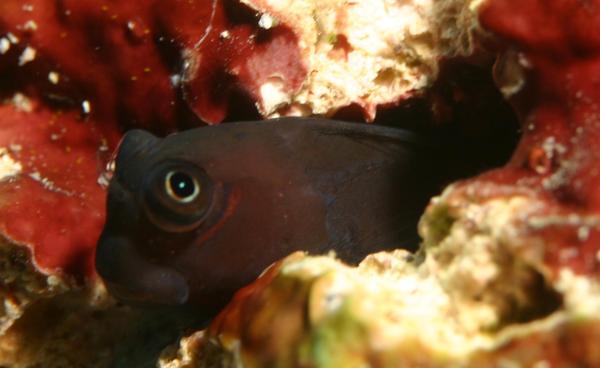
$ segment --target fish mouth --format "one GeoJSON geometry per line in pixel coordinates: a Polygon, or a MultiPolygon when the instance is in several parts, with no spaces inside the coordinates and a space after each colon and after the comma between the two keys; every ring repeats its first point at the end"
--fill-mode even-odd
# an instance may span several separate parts
{"type": "Polygon", "coordinates": [[[97,272],[103,280],[110,294],[120,301],[133,305],[144,305],[153,304],[157,306],[178,306],[186,303],[189,298],[189,287],[185,278],[176,270],[149,262],[140,255],[126,238],[111,236],[103,233],[98,243],[95,260],[97,272]]]}

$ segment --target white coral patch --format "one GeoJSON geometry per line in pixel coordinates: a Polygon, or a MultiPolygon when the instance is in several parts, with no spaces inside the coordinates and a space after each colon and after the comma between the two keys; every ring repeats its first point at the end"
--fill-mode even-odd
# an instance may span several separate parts
{"type": "Polygon", "coordinates": [[[285,83],[282,77],[272,76],[264,83],[260,87],[260,94],[262,101],[262,108],[268,111],[275,111],[280,106],[290,101],[285,89],[285,83]]]}
{"type": "Polygon", "coordinates": [[[577,275],[570,269],[565,268],[560,271],[558,280],[556,284],[556,288],[563,296],[566,309],[579,315],[590,317],[596,317],[600,312],[600,284],[596,281],[588,277],[577,275]]]}
{"type": "Polygon", "coordinates": [[[32,112],[33,110],[33,105],[30,99],[26,96],[21,93],[15,93],[12,98],[12,104],[17,111],[24,112],[32,112]]]}
{"type": "Polygon", "coordinates": [[[57,72],[53,71],[52,71],[48,73],[48,79],[51,83],[57,85],[60,80],[60,76],[57,72]]]}
{"type": "Polygon", "coordinates": [[[16,176],[20,174],[22,170],[22,165],[17,161],[13,159],[9,152],[8,148],[0,148],[0,182],[16,176]]]}
{"type": "Polygon", "coordinates": [[[0,39],[0,54],[4,54],[8,52],[10,50],[10,46],[11,44],[9,40],[7,38],[3,37],[1,38],[0,39]]]}
{"type": "Polygon", "coordinates": [[[22,66],[34,60],[35,60],[37,52],[34,48],[27,46],[23,51],[19,57],[18,66],[22,66]]]}

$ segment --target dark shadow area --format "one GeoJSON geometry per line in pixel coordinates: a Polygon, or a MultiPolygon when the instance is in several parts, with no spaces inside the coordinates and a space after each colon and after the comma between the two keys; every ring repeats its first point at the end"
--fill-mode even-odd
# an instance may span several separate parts
{"type": "Polygon", "coordinates": [[[471,64],[463,60],[455,60],[442,63],[438,80],[426,95],[412,99],[396,107],[380,109],[374,123],[406,129],[435,138],[447,153],[446,160],[450,160],[446,169],[465,172],[461,177],[469,177],[486,170],[504,165],[510,158],[515,149],[521,135],[519,121],[512,108],[496,87],[492,78],[491,65],[481,65],[471,64]]]}

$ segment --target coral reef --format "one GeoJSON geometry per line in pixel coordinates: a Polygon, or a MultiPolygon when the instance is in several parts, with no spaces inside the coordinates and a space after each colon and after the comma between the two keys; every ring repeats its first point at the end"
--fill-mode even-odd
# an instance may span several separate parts
{"type": "Polygon", "coordinates": [[[377,106],[393,105],[425,93],[437,78],[439,57],[469,54],[473,49],[473,28],[477,25],[471,1],[416,2],[400,9],[385,1],[361,1],[349,7],[342,2],[295,2],[291,12],[285,2],[189,1],[146,0],[141,2],[9,0],[0,2],[0,175],[1,295],[4,307],[0,314],[1,364],[10,366],[63,365],[85,366],[86,359],[100,366],[119,360],[118,354],[137,344],[135,331],[158,331],[139,326],[154,315],[117,306],[98,283],[93,266],[94,248],[104,217],[104,169],[123,131],[132,128],[146,128],[158,134],[228,119],[244,119],[282,115],[331,114],[350,105],[359,107],[359,118],[374,119],[377,106]],[[84,331],[103,325],[115,326],[114,333],[89,339],[84,331]],[[83,334],[37,335],[33,332],[47,327],[59,334],[78,324],[83,334]],[[397,16],[408,16],[411,22],[392,23],[397,16]],[[374,10],[373,17],[362,17],[364,10],[374,10]]]}
{"type": "Polygon", "coordinates": [[[480,366],[551,367],[599,366],[600,359],[594,344],[598,335],[600,304],[598,221],[598,153],[595,148],[599,123],[600,49],[600,2],[488,0],[480,9],[482,26],[499,37],[489,47],[500,52],[494,73],[500,89],[511,101],[522,122],[522,138],[511,160],[505,166],[448,187],[441,196],[433,199],[419,226],[424,246],[415,258],[399,253],[371,255],[355,270],[327,258],[293,256],[271,269],[254,284],[241,291],[205,333],[183,341],[178,351],[166,350],[160,363],[165,367],[194,366],[254,367],[275,364],[282,366],[480,366]]]}
{"type": "MultiPolygon", "coordinates": [[[[600,1],[493,0],[351,1],[200,0],[88,1],[6,0],[0,2],[0,267],[0,365],[13,366],[153,366],[155,354],[180,331],[177,322],[168,316],[117,305],[99,284],[93,268],[94,247],[104,218],[104,168],[123,131],[139,126],[158,134],[226,120],[287,115],[331,115],[355,108],[362,120],[372,120],[386,107],[420,100],[434,129],[456,124],[475,137],[490,121],[512,123],[510,115],[489,110],[483,101],[499,93],[453,63],[479,66],[485,75],[490,55],[498,54],[493,73],[499,90],[511,102],[521,121],[522,140],[507,165],[450,186],[432,201],[420,224],[424,248],[415,256],[401,251],[370,256],[354,269],[330,258],[295,254],[270,268],[258,281],[242,290],[207,330],[194,333],[164,351],[159,363],[164,367],[296,365],[341,366],[367,365],[478,366],[509,364],[520,366],[598,366],[600,361],[595,345],[600,307],[598,151],[594,149],[600,124],[600,1]]],[[[485,150],[501,143],[485,141],[478,146],[485,150]]]]}

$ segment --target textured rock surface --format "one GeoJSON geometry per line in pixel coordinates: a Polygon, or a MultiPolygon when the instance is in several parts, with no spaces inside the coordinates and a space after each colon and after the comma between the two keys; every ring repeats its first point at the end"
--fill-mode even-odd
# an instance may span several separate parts
{"type": "Polygon", "coordinates": [[[267,271],[259,280],[241,291],[206,331],[195,333],[164,352],[160,362],[160,367],[258,367],[274,365],[285,367],[310,366],[329,367],[394,366],[469,367],[513,365],[518,366],[594,366],[599,363],[593,337],[597,335],[600,289],[595,282],[565,269],[558,278],[553,278],[543,262],[544,242],[515,236],[520,222],[534,213],[528,198],[499,199],[483,203],[474,199],[456,198],[453,186],[432,204],[421,224],[426,246],[416,256],[403,251],[375,254],[368,257],[355,269],[328,257],[311,257],[301,254],[292,255],[267,271]]]}
{"type": "Polygon", "coordinates": [[[73,290],[54,295],[45,295],[34,294],[35,301],[26,305],[22,315],[7,329],[3,332],[0,341],[0,365],[9,367],[153,367],[160,351],[165,345],[177,337],[180,326],[171,318],[160,313],[144,312],[117,305],[107,297],[101,286],[97,288],[73,290]]]}
{"type": "Polygon", "coordinates": [[[349,2],[336,0],[318,1],[295,1],[247,0],[243,1],[262,13],[261,20],[289,25],[297,37],[303,64],[306,69],[306,77],[299,86],[286,86],[285,77],[274,72],[257,86],[258,95],[256,99],[260,110],[265,116],[321,114],[329,115],[342,107],[354,104],[363,109],[366,120],[375,119],[377,106],[399,103],[410,96],[424,92],[437,78],[439,59],[459,55],[471,55],[476,46],[472,34],[477,31],[476,1],[398,1],[361,0],[349,2]]]}
{"type": "Polygon", "coordinates": [[[2,281],[2,287],[0,290],[0,297],[3,301],[0,311],[0,333],[3,333],[11,327],[14,322],[22,316],[24,310],[32,303],[42,298],[48,298],[63,292],[71,287],[68,282],[54,275],[45,275],[37,270],[32,264],[30,251],[26,247],[17,245],[3,238],[0,242],[0,277],[2,281]]]}

